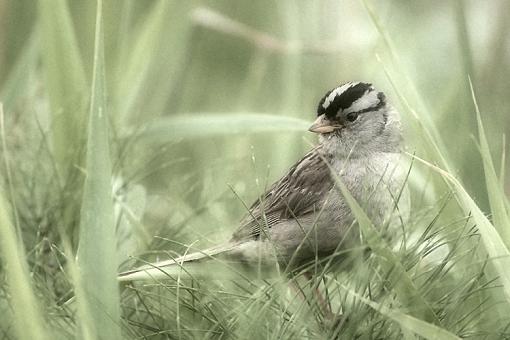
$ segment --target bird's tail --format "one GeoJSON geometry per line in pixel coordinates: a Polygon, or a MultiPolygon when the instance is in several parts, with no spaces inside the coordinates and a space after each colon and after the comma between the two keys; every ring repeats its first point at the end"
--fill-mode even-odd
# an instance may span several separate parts
{"type": "Polygon", "coordinates": [[[233,243],[223,245],[210,248],[205,250],[184,255],[177,258],[147,264],[141,267],[123,272],[119,274],[118,279],[120,281],[134,281],[147,280],[162,279],[177,275],[189,273],[192,264],[203,262],[203,260],[211,259],[215,256],[230,252],[235,249],[238,245],[233,243]]]}

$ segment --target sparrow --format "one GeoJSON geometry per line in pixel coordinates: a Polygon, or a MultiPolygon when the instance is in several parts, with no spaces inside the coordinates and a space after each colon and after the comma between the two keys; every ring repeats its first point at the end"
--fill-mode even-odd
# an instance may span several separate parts
{"type": "Polygon", "coordinates": [[[405,169],[402,165],[402,135],[399,114],[388,102],[384,93],[376,90],[369,82],[349,82],[336,87],[325,94],[318,104],[316,120],[308,130],[319,135],[319,143],[291,167],[285,175],[273,184],[267,192],[254,202],[229,241],[224,244],[198,252],[184,255],[177,258],[154,263],[120,273],[118,279],[122,281],[143,280],[153,278],[164,278],[183,266],[217,257],[238,261],[246,264],[277,263],[288,268],[295,268],[314,259],[329,256],[340,250],[344,250],[359,242],[360,232],[352,212],[337,185],[337,181],[341,180],[352,195],[362,207],[375,226],[381,227],[386,224],[395,224],[409,208],[409,197],[405,183],[405,169]]]}

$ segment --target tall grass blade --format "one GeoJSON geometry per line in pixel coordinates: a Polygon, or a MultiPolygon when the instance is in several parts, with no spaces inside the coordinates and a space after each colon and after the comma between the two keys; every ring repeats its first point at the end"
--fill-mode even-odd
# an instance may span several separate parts
{"type": "Polygon", "coordinates": [[[84,112],[86,103],[82,101],[88,92],[87,82],[79,49],[77,42],[71,17],[66,0],[40,0],[39,5],[39,12],[41,47],[44,74],[46,82],[45,88],[49,96],[52,120],[52,139],[55,157],[58,163],[59,169],[64,173],[71,162],[76,161],[76,148],[84,135],[81,127],[85,117],[84,112]]]}
{"type": "Polygon", "coordinates": [[[478,127],[480,147],[480,152],[482,157],[485,174],[486,185],[493,219],[493,224],[508,249],[510,249],[510,219],[508,215],[505,202],[507,199],[500,184],[491,155],[490,150],[483,125],[479,108],[474,91],[471,79],[469,81],[472,97],[475,108],[478,127]]]}
{"type": "MultiPolygon", "coordinates": [[[[131,121],[138,122],[140,104],[143,100],[143,95],[147,95],[144,88],[151,87],[154,83],[163,84],[157,88],[150,88],[156,92],[153,99],[159,101],[165,94],[160,92],[162,88],[170,92],[173,82],[172,78],[173,74],[169,73],[169,66],[162,62],[169,62],[171,72],[175,71],[173,63],[183,57],[184,48],[182,38],[186,36],[187,28],[182,28],[188,23],[187,12],[188,5],[183,3],[179,7],[175,1],[160,0],[155,2],[150,11],[144,19],[140,29],[134,32],[134,38],[127,53],[122,53],[118,62],[120,66],[116,75],[115,98],[116,113],[120,122],[124,124],[131,121]],[[170,52],[162,56],[160,52],[161,45],[170,46],[170,52]],[[153,61],[159,61],[159,68],[154,72],[156,65],[153,61]],[[173,30],[169,32],[167,27],[172,24],[173,30]],[[159,79],[150,78],[157,76],[159,79]],[[147,61],[152,59],[152,63],[147,61]],[[162,68],[166,71],[161,72],[162,68]]],[[[150,110],[154,109],[159,110],[163,104],[154,105],[149,102],[150,110]]],[[[147,104],[142,108],[147,110],[147,104]]],[[[149,111],[152,115],[154,112],[149,111]]]]}
{"type": "Polygon", "coordinates": [[[387,52],[390,58],[392,70],[399,70],[391,73],[385,65],[384,68],[388,78],[400,100],[404,106],[409,112],[423,134],[426,140],[425,146],[432,155],[437,156],[443,166],[449,171],[451,171],[451,163],[450,165],[447,149],[443,140],[436,126],[424,104],[423,101],[410,77],[403,66],[394,43],[387,31],[384,27],[377,13],[372,7],[369,0],[363,0],[363,3],[374,25],[382,39],[387,52]],[[418,115],[416,109],[409,102],[401,91],[407,88],[407,92],[418,105],[418,110],[424,114],[418,115]],[[400,81],[396,81],[398,77],[395,75],[400,75],[400,81]]]}
{"type": "Polygon", "coordinates": [[[23,244],[16,233],[14,226],[9,218],[10,214],[7,202],[6,202],[2,194],[0,197],[0,242],[4,267],[6,274],[10,296],[10,300],[14,315],[13,314],[15,328],[18,339],[24,340],[37,339],[50,339],[52,338],[48,330],[44,327],[45,323],[41,313],[41,310],[31,286],[32,279],[29,274],[25,257],[23,244]]]}
{"type": "Polygon", "coordinates": [[[374,253],[380,256],[383,260],[379,264],[386,272],[390,273],[388,280],[390,284],[403,306],[409,309],[411,315],[439,326],[440,322],[431,307],[416,287],[400,261],[387,244],[363,209],[355,199],[340,178],[332,171],[336,183],[340,189],[356,220],[367,243],[374,253]]]}
{"type": "Polygon", "coordinates": [[[120,339],[120,303],[118,287],[116,279],[117,265],[116,241],[113,217],[111,174],[111,162],[109,153],[108,120],[106,107],[104,57],[102,17],[102,1],[98,0],[97,6],[94,61],[88,132],[86,167],[86,175],[81,213],[79,246],[77,259],[80,275],[80,282],[82,286],[84,295],[78,298],[84,299],[89,317],[93,320],[93,325],[86,325],[81,329],[87,329],[93,333],[91,338],[114,339],[120,339]]]}
{"type": "Polygon", "coordinates": [[[460,183],[460,182],[447,172],[418,157],[412,156],[416,159],[440,174],[445,179],[451,184],[456,191],[457,198],[466,215],[471,214],[473,219],[477,226],[486,251],[489,256],[489,261],[493,266],[501,281],[504,294],[507,302],[510,303],[510,271],[507,269],[510,268],[510,253],[508,249],[495,228],[460,183]]]}
{"type": "MultiPolygon", "coordinates": [[[[11,207],[5,199],[3,192],[0,192],[0,249],[2,257],[3,269],[5,271],[10,298],[10,302],[14,315],[13,317],[16,333],[19,339],[52,339],[51,335],[45,327],[44,319],[42,315],[33,290],[31,286],[32,279],[29,273],[24,252],[25,247],[21,238],[10,218],[11,214],[11,207]]],[[[3,120],[3,110],[1,102],[0,105],[0,116],[3,120]]],[[[3,152],[6,152],[5,146],[3,152]]]]}
{"type": "Polygon", "coordinates": [[[505,175],[506,155],[506,137],[503,133],[502,140],[502,149],[500,162],[499,179],[499,183],[501,188],[504,188],[505,182],[505,175]]]}

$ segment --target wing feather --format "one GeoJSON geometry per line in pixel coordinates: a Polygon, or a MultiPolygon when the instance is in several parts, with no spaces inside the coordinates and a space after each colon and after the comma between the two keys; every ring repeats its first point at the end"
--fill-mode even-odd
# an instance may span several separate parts
{"type": "Polygon", "coordinates": [[[274,183],[268,191],[251,206],[249,212],[241,222],[240,227],[233,235],[232,240],[236,240],[251,238],[259,238],[263,232],[262,228],[272,228],[282,221],[294,218],[300,218],[321,209],[321,205],[326,194],[333,187],[334,183],[327,165],[329,158],[321,152],[321,145],[313,149],[289,169],[288,173],[278,181],[274,183]]]}

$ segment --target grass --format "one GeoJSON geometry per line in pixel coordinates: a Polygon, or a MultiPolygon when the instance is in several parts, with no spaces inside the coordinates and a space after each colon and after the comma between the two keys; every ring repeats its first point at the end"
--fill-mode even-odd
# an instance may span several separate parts
{"type": "Polygon", "coordinates": [[[112,174],[109,147],[108,120],[108,107],[106,103],[104,56],[104,45],[102,7],[102,2],[98,1],[97,7],[93,72],[87,142],[86,175],[80,215],[79,242],[77,252],[77,259],[78,275],[75,279],[79,314],[81,337],[87,339],[107,338],[112,339],[120,339],[120,303],[118,285],[116,278],[117,274],[116,248],[111,246],[116,244],[116,233],[114,223],[111,180],[112,174]]]}
{"type": "Polygon", "coordinates": [[[507,10],[505,4],[460,4],[455,1],[405,4],[400,1],[347,3],[239,2],[217,2],[206,7],[197,1],[113,1],[103,2],[41,1],[35,6],[27,0],[0,4],[0,24],[0,85],[2,152],[2,182],[0,194],[0,286],[0,339],[244,339],[413,339],[510,339],[509,204],[505,189],[505,137],[510,101],[504,92],[510,69],[502,48],[485,49],[506,44],[507,10]],[[118,285],[115,278],[118,270],[204,248],[226,240],[253,199],[257,197],[314,143],[305,132],[318,99],[329,87],[351,79],[371,81],[384,91],[403,115],[411,170],[408,177],[414,205],[408,221],[390,232],[371,223],[358,202],[348,199],[364,237],[354,249],[338,249],[344,260],[322,259],[296,271],[313,270],[312,280],[284,271],[253,270],[215,261],[171,277],[118,285]],[[494,17],[488,30],[479,29],[485,15],[494,17]],[[318,299],[317,288],[326,301],[318,299]]]}

